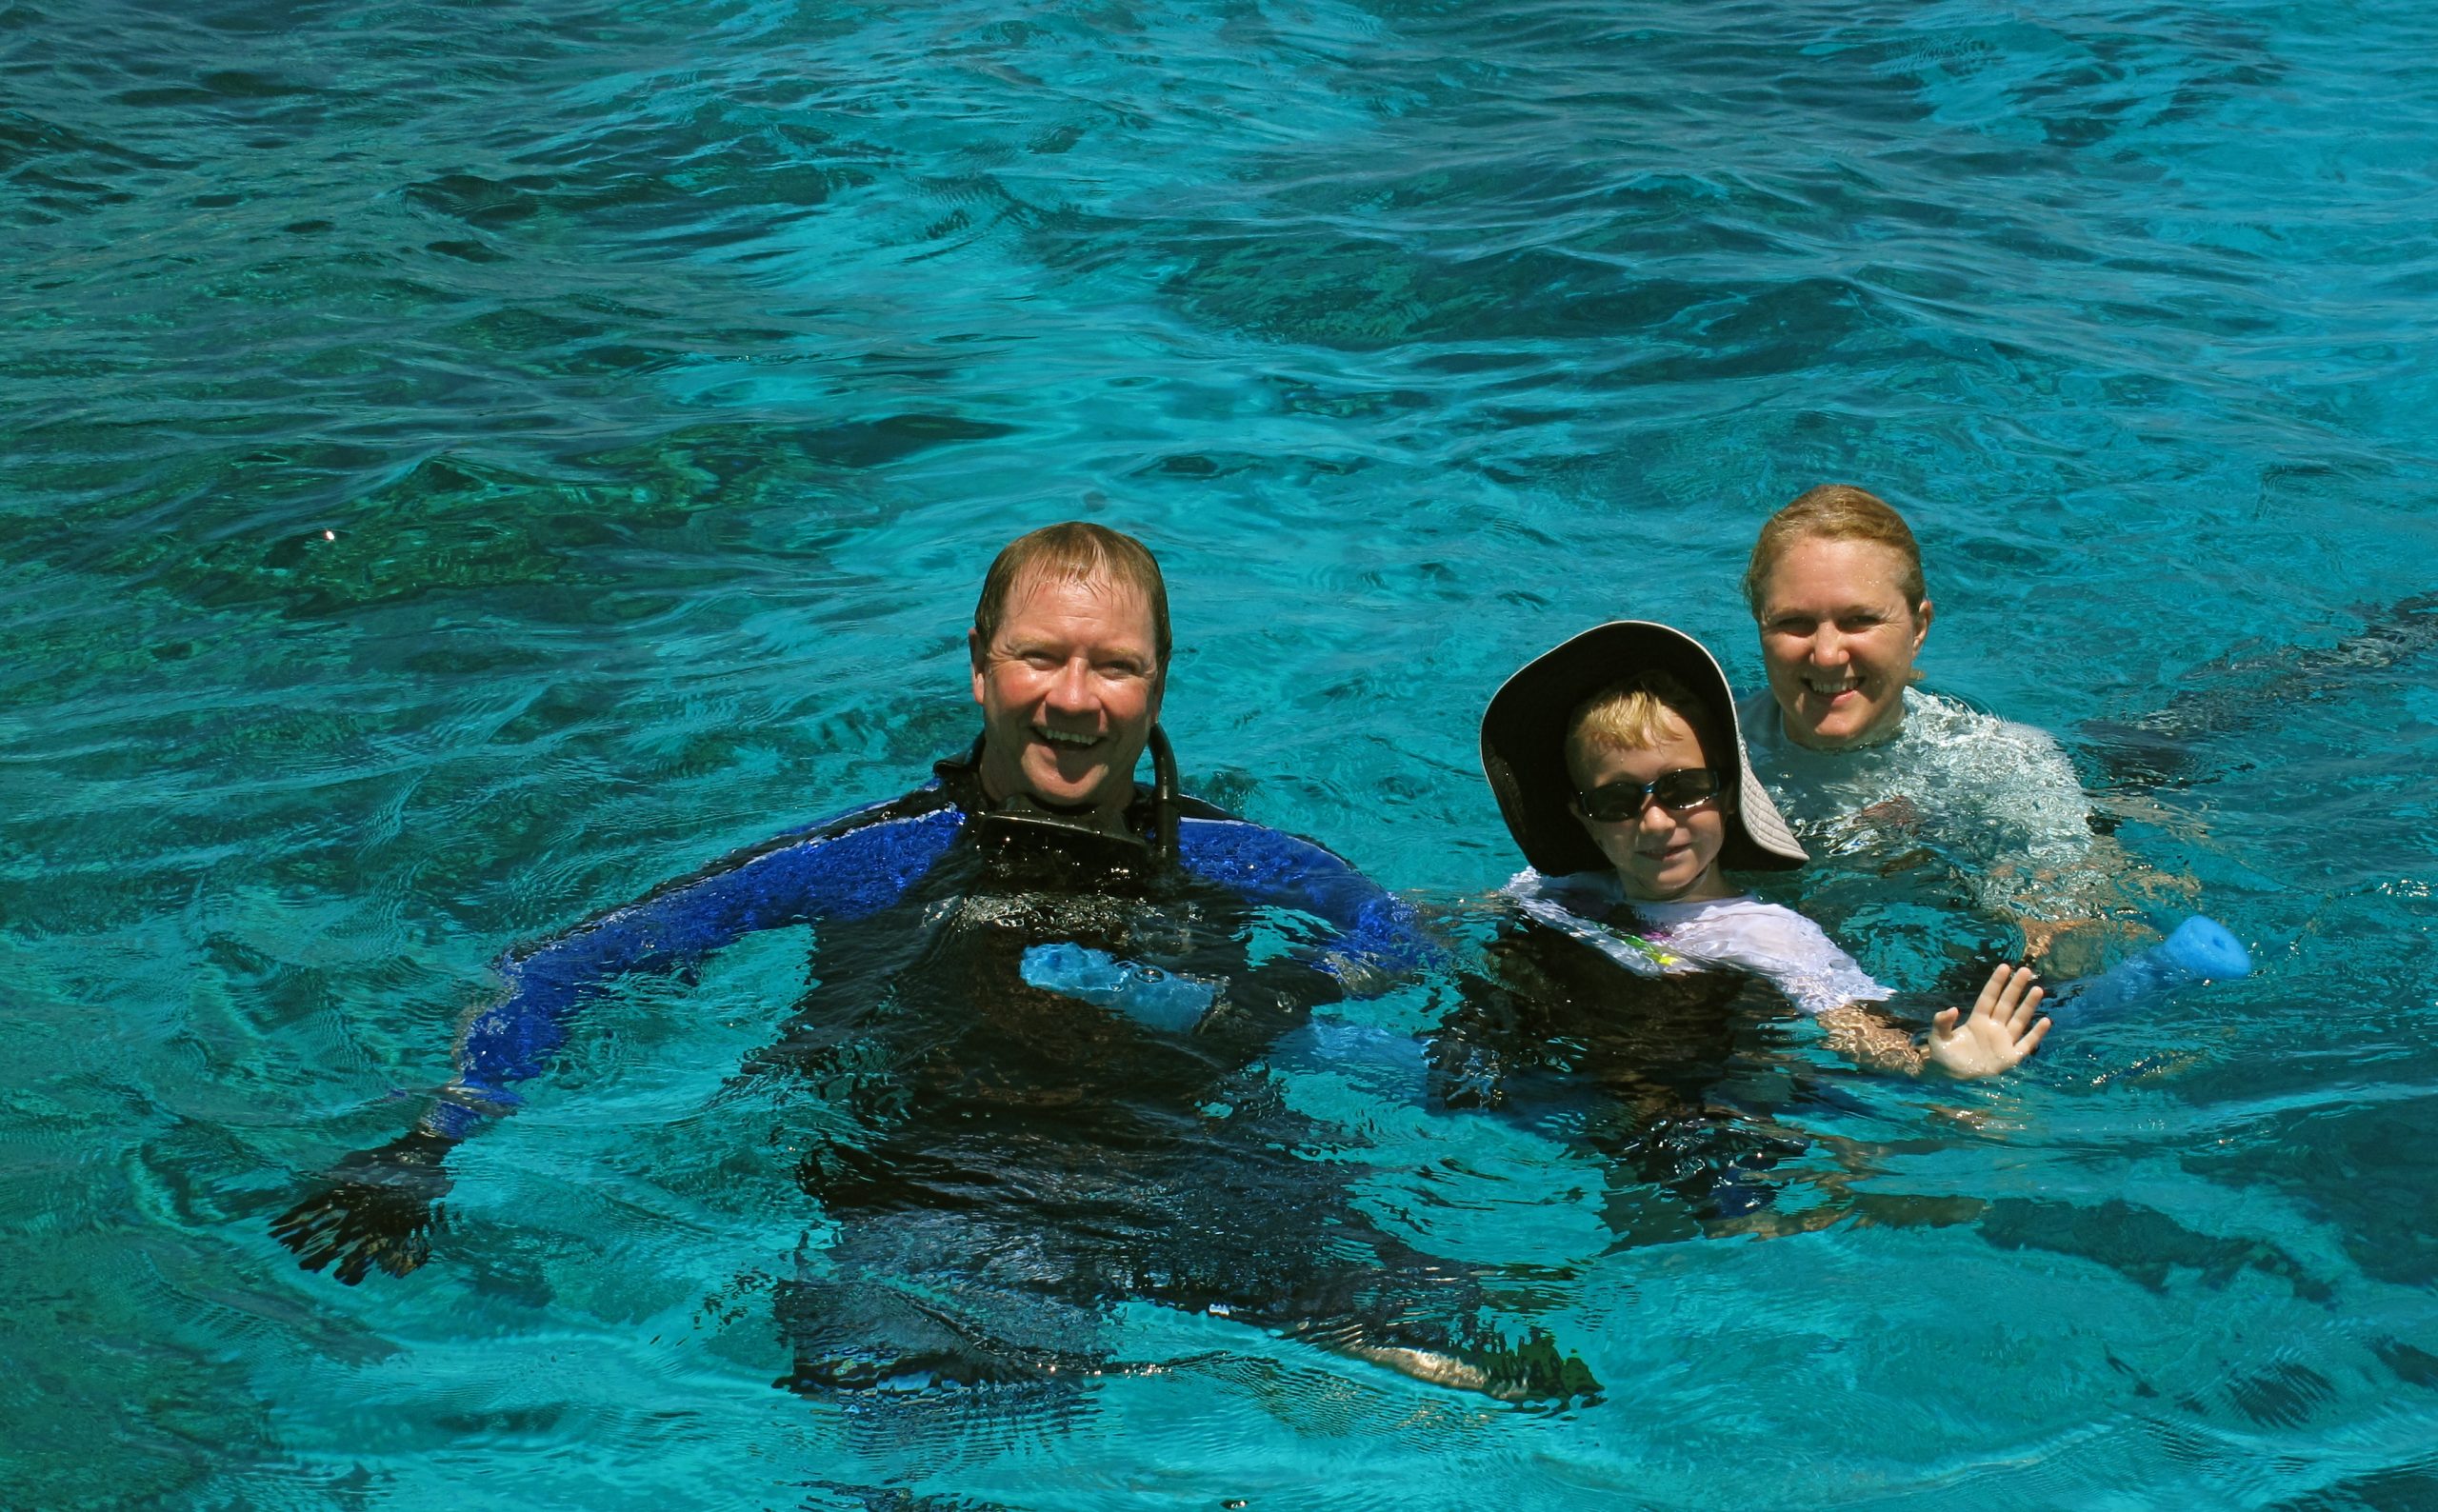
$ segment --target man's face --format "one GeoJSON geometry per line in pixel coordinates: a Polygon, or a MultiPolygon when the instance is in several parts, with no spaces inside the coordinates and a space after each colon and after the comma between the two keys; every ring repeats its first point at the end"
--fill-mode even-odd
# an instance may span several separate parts
{"type": "Polygon", "coordinates": [[[993,640],[988,647],[969,631],[974,698],[983,708],[986,739],[980,772],[986,790],[1000,800],[1021,793],[1048,806],[1091,806],[1113,818],[1131,798],[1134,770],[1159,712],[1163,686],[1151,613],[1141,593],[1101,578],[1064,580],[1033,574],[1016,583],[993,640]]]}

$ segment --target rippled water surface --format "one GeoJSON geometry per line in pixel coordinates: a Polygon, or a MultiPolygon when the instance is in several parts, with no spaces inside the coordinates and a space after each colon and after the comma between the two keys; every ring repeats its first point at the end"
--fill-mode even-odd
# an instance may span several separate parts
{"type": "MultiPolygon", "coordinates": [[[[1183,0],[1056,5],[14,3],[0,10],[0,1483],[10,1505],[233,1507],[1814,1506],[2404,1509],[2438,1506],[2438,1010],[2428,982],[2438,746],[2438,20],[2413,4],[1622,4],[1183,0]],[[1587,1148],[1490,1121],[1429,1115],[1345,1075],[1286,1078],[1382,1227],[1497,1278],[1507,1318],[1551,1327],[1608,1385],[1597,1404],[1517,1411],[1217,1320],[1128,1303],[1102,1321],[1113,1353],[1148,1367],[1041,1403],[843,1406],[787,1394],[769,1291],[828,1240],[773,1132],[789,1114],[733,1077],[803,987],[805,939],[785,933],[599,1005],[523,1113],[467,1144],[433,1264],[351,1288],[297,1269],[268,1224],[335,1156],[403,1129],[502,950],[786,827],[902,789],[972,734],[959,640],[983,565],[1016,530],[1078,513],[1144,534],[1170,572],[1180,645],[1167,717],[1192,785],[1265,822],[1318,836],[1467,930],[1514,861],[1472,759],[1480,704],[1526,654],[1621,611],[1686,624],[1755,670],[1734,583],[1758,521],[1825,478],[1869,483],[1909,510],[1931,559],[1931,683],[2062,735],[2121,846],[2172,883],[2133,908],[2208,907],[2252,945],[2258,974],[2077,1042],[1997,1086],[1907,1087],[1850,1071],[1764,1015],[1729,1070],[1739,1106],[1800,1138],[1768,1231],[1702,1230],[1661,1190],[1622,1191],[1587,1148]]],[[[1865,959],[1925,988],[1944,958],[1860,928],[1865,959]]],[[[1428,1013],[1428,984],[1369,1009],[1401,1032],[1428,1013]]],[[[1968,954],[2004,939],[1961,914],[1940,924],[1968,954]]],[[[1815,905],[1868,925],[1842,882],[1815,905]]]]}

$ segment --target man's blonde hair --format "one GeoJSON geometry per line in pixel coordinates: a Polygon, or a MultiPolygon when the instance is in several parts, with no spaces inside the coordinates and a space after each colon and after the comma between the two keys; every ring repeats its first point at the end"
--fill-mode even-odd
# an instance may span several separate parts
{"type": "Polygon", "coordinates": [[[1580,703],[1569,716],[1565,752],[1571,774],[1578,752],[1592,748],[1631,751],[1654,748],[1672,737],[1671,718],[1689,728],[1703,750],[1706,765],[1724,769],[1733,764],[1720,758],[1720,733],[1700,699],[1681,680],[1665,671],[1648,670],[1608,686],[1580,703]]]}
{"type": "Polygon", "coordinates": [[[1140,594],[1149,614],[1159,666],[1165,673],[1172,649],[1167,592],[1162,573],[1149,549],[1133,537],[1092,523],[1071,521],[1036,529],[1013,541],[1002,549],[988,570],[974,614],[977,660],[992,645],[1015,588],[1036,575],[1047,582],[1101,582],[1140,594]]]}

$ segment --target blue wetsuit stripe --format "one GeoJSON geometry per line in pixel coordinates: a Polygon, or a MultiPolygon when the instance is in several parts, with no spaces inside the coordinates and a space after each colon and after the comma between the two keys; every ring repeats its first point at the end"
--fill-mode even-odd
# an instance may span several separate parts
{"type": "Polygon", "coordinates": [[[1395,973],[1429,965],[1441,954],[1422,931],[1416,912],[1342,859],[1315,843],[1245,821],[1187,819],[1179,824],[1179,860],[1186,869],[1253,903],[1290,908],[1319,917],[1338,929],[1331,959],[1320,963],[1320,969],[1338,975],[1341,959],[1395,973]]]}
{"type": "Polygon", "coordinates": [[[491,1103],[513,1102],[506,1084],[535,1076],[565,1039],[568,1022],[583,1002],[613,978],[634,972],[673,970],[756,930],[822,919],[853,919],[878,912],[902,897],[952,843],[966,820],[962,810],[948,805],[911,815],[889,815],[893,804],[858,811],[793,842],[768,848],[590,921],[500,966],[509,984],[508,995],[470,1023],[460,1047],[457,1089],[491,1103]]]}

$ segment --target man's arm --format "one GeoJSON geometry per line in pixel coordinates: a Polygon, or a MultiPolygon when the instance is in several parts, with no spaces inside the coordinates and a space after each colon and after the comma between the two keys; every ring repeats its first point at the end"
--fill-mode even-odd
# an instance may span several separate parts
{"type": "Polygon", "coordinates": [[[821,919],[851,919],[870,915],[893,903],[934,864],[963,826],[962,810],[943,806],[912,813],[890,813],[902,800],[827,823],[815,830],[726,859],[689,879],[663,886],[638,903],[605,912],[530,950],[513,953],[500,964],[510,990],[498,1004],[471,1018],[458,1047],[459,1073],[426,1122],[432,1131],[455,1139],[487,1113],[502,1111],[518,1102],[509,1085],[540,1074],[584,1004],[624,975],[681,969],[751,932],[821,919]]]}
{"type": "Polygon", "coordinates": [[[628,974],[677,970],[753,931],[820,919],[851,919],[874,913],[893,903],[935,863],[964,825],[963,811],[942,803],[899,801],[852,813],[725,860],[691,878],[662,887],[634,904],[607,911],[530,950],[512,953],[500,965],[509,989],[498,1003],[472,1015],[458,1044],[457,1073],[410,1132],[390,1144],[345,1157],[318,1190],[273,1222],[273,1234],[313,1270],[336,1263],[338,1279],[352,1285],[372,1266],[401,1275],[422,1263],[449,1181],[443,1166],[448,1152],[484,1121],[517,1105],[513,1084],[542,1073],[585,1005],[628,974]]]}
{"type": "Polygon", "coordinates": [[[1252,903],[1298,910],[1325,921],[1335,931],[1315,966],[1355,992],[1442,962],[1445,952],[1424,933],[1418,913],[1337,855],[1313,842],[1241,820],[1188,818],[1179,825],[1179,861],[1189,871],[1252,903]]]}

